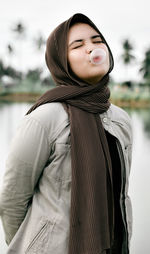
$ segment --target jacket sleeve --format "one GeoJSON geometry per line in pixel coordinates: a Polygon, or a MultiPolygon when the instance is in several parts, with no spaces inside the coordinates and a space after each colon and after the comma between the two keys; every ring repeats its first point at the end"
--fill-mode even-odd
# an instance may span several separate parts
{"type": "Polygon", "coordinates": [[[39,179],[43,169],[48,159],[50,151],[50,147],[49,145],[47,131],[37,120],[33,119],[29,116],[25,116],[19,127],[15,136],[12,141],[10,151],[6,163],[6,168],[3,180],[3,184],[2,189],[0,196],[0,213],[5,234],[6,243],[9,244],[25,217],[28,207],[29,203],[32,201],[32,197],[34,193],[35,187],[39,179]]]}
{"type": "Polygon", "coordinates": [[[128,156],[129,170],[129,175],[130,173],[132,161],[132,155],[133,141],[133,134],[132,123],[130,118],[129,116],[128,127],[128,131],[129,135],[128,133],[129,139],[128,143],[129,143],[127,147],[126,147],[128,151],[128,156]]]}

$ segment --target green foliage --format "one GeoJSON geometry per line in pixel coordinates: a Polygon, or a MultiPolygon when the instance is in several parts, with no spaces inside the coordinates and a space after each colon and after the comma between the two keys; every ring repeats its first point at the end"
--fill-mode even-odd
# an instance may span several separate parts
{"type": "Polygon", "coordinates": [[[54,87],[56,86],[51,76],[49,74],[49,76],[44,78],[42,81],[42,85],[44,86],[48,86],[49,88],[49,86],[54,87]]]}
{"type": "Polygon", "coordinates": [[[39,81],[40,81],[41,73],[42,73],[42,69],[40,68],[35,68],[37,69],[28,70],[27,75],[26,73],[26,78],[34,82],[39,81]]]}
{"type": "Polygon", "coordinates": [[[145,56],[144,59],[142,63],[142,65],[139,71],[140,72],[143,74],[143,77],[146,82],[146,84],[150,86],[150,48],[145,52],[145,56]]]}
{"type": "Polygon", "coordinates": [[[128,89],[124,90],[122,88],[122,90],[120,89],[116,91],[117,90],[111,89],[111,98],[117,100],[126,101],[130,102],[128,101],[146,101],[144,102],[148,101],[149,103],[150,99],[150,95],[145,89],[141,88],[138,92],[134,90],[128,89]]]}
{"type": "Polygon", "coordinates": [[[21,79],[22,77],[22,73],[15,70],[13,67],[9,66],[5,66],[3,62],[2,61],[1,59],[0,61],[0,78],[1,80],[3,76],[7,76],[15,79],[21,79]]]}
{"type": "Polygon", "coordinates": [[[127,64],[131,64],[129,63],[135,59],[136,58],[132,55],[131,51],[132,53],[133,47],[129,41],[128,39],[127,39],[123,41],[123,51],[124,51],[122,55],[121,55],[123,62],[123,63],[127,65],[127,64]]]}
{"type": "MultiPolygon", "coordinates": [[[[48,90],[54,87],[54,83],[52,83],[50,82],[45,85],[43,82],[38,79],[34,79],[33,81],[33,77],[29,76],[21,80],[18,80],[16,79],[14,84],[10,86],[2,86],[2,84],[0,84],[1,88],[2,87],[0,91],[0,96],[10,94],[24,94],[22,93],[29,94],[42,94],[48,90]]],[[[49,79],[50,81],[52,80],[50,79],[49,79]]]]}
{"type": "Polygon", "coordinates": [[[4,64],[3,63],[1,59],[0,62],[0,79],[1,79],[5,72],[4,64]]]}
{"type": "MultiPolygon", "coordinates": [[[[127,80],[121,84],[122,88],[117,91],[114,89],[115,85],[115,81],[110,76],[110,85],[112,92],[112,98],[124,101],[129,101],[133,100],[136,101],[145,100],[150,100],[150,93],[147,89],[147,85],[150,89],[150,47],[145,53],[144,59],[141,65],[140,72],[143,76],[143,83],[135,85],[127,76],[127,68],[130,63],[135,59],[133,52],[134,47],[133,46],[129,39],[125,39],[122,44],[123,51],[121,56],[123,62],[126,67],[126,74],[125,76],[127,80]],[[138,87],[140,89],[140,93],[135,91],[134,87],[138,87]]],[[[3,76],[10,77],[14,80],[13,85],[7,84],[0,84],[0,94],[13,93],[42,93],[49,89],[54,87],[55,84],[50,75],[48,77],[42,78],[43,71],[42,68],[29,69],[26,73],[20,72],[11,66],[5,66],[3,60],[0,60],[0,81],[3,81],[3,76]]],[[[25,38],[26,27],[24,25],[20,20],[19,22],[15,24],[12,30],[18,37],[20,40],[25,38]]],[[[45,40],[41,33],[39,33],[36,38],[33,39],[33,41],[39,51],[42,50],[45,45],[45,40]]],[[[14,48],[10,42],[7,46],[7,51],[10,55],[17,52],[14,48]]]]}

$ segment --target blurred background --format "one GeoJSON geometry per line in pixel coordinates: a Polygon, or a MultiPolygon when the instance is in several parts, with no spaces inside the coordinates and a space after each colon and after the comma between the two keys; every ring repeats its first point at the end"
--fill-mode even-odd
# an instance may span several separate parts
{"type": "MultiPolygon", "coordinates": [[[[1,121],[0,128],[0,187],[1,187],[5,167],[5,163],[12,138],[21,119],[30,107],[41,94],[55,86],[45,63],[45,50],[46,40],[53,29],[59,24],[75,13],[79,12],[88,16],[98,27],[106,39],[113,53],[115,65],[110,77],[111,101],[126,110],[131,115],[133,130],[133,155],[131,172],[129,193],[132,199],[133,211],[133,235],[131,243],[131,254],[150,254],[150,248],[149,238],[150,232],[150,204],[149,200],[150,184],[150,162],[149,158],[150,150],[150,47],[150,14],[149,16],[150,2],[147,0],[129,0],[123,1],[117,0],[111,1],[107,0],[103,1],[96,0],[89,1],[85,0],[79,1],[66,0],[60,1],[20,0],[2,0],[0,10],[0,117],[1,121]]],[[[1,224],[0,225],[0,253],[5,254],[7,249],[1,224]]]]}

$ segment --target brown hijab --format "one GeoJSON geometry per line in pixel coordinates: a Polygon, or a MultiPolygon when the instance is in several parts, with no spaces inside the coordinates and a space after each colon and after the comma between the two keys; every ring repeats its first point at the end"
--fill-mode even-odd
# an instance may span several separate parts
{"type": "Polygon", "coordinates": [[[105,250],[110,248],[113,240],[114,212],[113,187],[112,184],[112,168],[108,145],[104,129],[101,122],[99,114],[106,112],[110,106],[109,99],[110,93],[107,85],[109,81],[109,74],[113,68],[113,57],[110,49],[105,39],[98,29],[89,18],[82,14],[76,14],[58,26],[50,35],[47,41],[46,56],[46,62],[53,78],[56,83],[57,87],[47,92],[39,98],[35,105],[28,111],[27,115],[39,106],[46,103],[55,102],[61,102],[65,105],[69,116],[71,133],[71,154],[72,176],[71,197],[70,230],[68,254],[100,254],[105,250]],[[94,28],[101,36],[108,48],[110,60],[110,67],[108,73],[95,85],[90,85],[73,74],[68,65],[67,58],[67,39],[69,28],[74,24],[79,22],[88,24],[94,28]]]}

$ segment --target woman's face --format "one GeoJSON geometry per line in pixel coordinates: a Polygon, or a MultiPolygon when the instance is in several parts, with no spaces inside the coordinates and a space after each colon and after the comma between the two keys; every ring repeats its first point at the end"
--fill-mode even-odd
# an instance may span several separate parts
{"type": "Polygon", "coordinates": [[[76,76],[90,84],[95,84],[102,79],[102,78],[108,71],[110,66],[109,59],[109,52],[107,47],[102,41],[99,34],[92,27],[87,24],[81,23],[77,23],[70,28],[68,35],[68,61],[70,66],[72,70],[76,76]],[[92,64],[90,60],[90,53],[97,48],[101,48],[105,50],[106,54],[106,61],[99,65],[92,64]]]}

